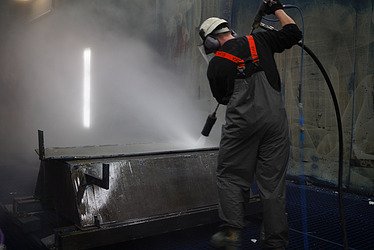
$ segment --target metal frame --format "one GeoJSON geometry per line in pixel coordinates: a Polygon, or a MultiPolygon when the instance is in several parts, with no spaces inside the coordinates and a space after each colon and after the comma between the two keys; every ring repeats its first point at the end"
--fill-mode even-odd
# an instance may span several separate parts
{"type": "MultiPolygon", "coordinates": [[[[38,152],[41,163],[35,195],[40,199],[45,208],[52,208],[60,218],[74,223],[67,227],[54,228],[54,233],[49,237],[52,241],[44,244],[48,247],[53,247],[57,249],[86,249],[114,244],[174,231],[219,222],[218,206],[212,191],[201,203],[201,197],[190,197],[187,189],[180,186],[183,182],[178,184],[177,189],[188,196],[183,202],[178,201],[174,204],[170,203],[170,196],[165,195],[165,201],[168,206],[167,210],[163,207],[156,211],[154,205],[152,208],[144,207],[144,213],[139,214],[138,204],[130,199],[125,201],[135,206],[126,207],[127,211],[117,210],[116,206],[106,206],[103,214],[93,212],[85,213],[85,216],[92,216],[92,222],[82,222],[78,214],[82,212],[79,207],[87,208],[88,204],[81,204],[84,190],[89,187],[101,192],[100,188],[111,190],[114,180],[110,180],[110,172],[116,170],[117,163],[125,160],[132,163],[131,172],[143,167],[143,158],[150,166],[144,165],[144,169],[152,170],[153,159],[162,165],[158,167],[169,167],[170,162],[177,165],[180,172],[184,177],[183,170],[190,175],[194,172],[201,175],[203,170],[210,186],[214,185],[214,180],[209,177],[214,171],[215,157],[219,147],[192,149],[167,150],[161,151],[154,147],[141,148],[116,145],[112,147],[100,146],[73,148],[44,148],[44,131],[38,130],[39,148],[38,152]],[[86,172],[80,169],[92,164],[99,164],[96,172],[86,172]],[[196,164],[201,164],[202,168],[189,168],[186,164],[194,163],[196,157],[204,157],[196,164]],[[109,216],[111,212],[119,214],[113,221],[109,216]],[[80,181],[75,192],[74,185],[76,179],[80,181]],[[190,204],[187,199],[192,199],[190,204]],[[139,163],[138,158],[142,159],[139,163]]],[[[258,196],[252,196],[245,202],[246,214],[252,215],[261,213],[262,207],[258,196]]],[[[162,177],[163,171],[159,176],[150,175],[145,172],[138,172],[140,178],[147,178],[155,184],[154,188],[160,188],[155,178],[162,177]]],[[[146,193],[146,187],[144,190],[140,190],[136,197],[147,200],[146,193]]],[[[136,179],[126,179],[127,188],[132,188],[131,181],[136,179]]],[[[109,204],[119,203],[115,197],[109,204]]],[[[170,183],[175,186],[175,181],[170,183]]],[[[165,177],[168,180],[167,173],[165,177]]]]}
{"type": "MultiPolygon", "coordinates": [[[[55,247],[58,249],[70,250],[81,249],[86,249],[119,243],[147,237],[178,230],[216,223],[219,221],[218,210],[217,205],[192,210],[181,213],[170,214],[168,215],[134,221],[130,221],[125,223],[107,225],[102,227],[94,228],[90,230],[78,230],[77,228],[73,227],[58,228],[55,232],[55,247]]],[[[259,199],[257,197],[250,200],[246,205],[246,216],[253,216],[259,214],[262,209],[259,199]]]]}

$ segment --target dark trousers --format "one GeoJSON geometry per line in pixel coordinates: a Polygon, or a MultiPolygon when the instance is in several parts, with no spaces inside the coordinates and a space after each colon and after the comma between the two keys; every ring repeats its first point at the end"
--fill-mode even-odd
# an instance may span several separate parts
{"type": "Polygon", "coordinates": [[[263,221],[264,237],[263,241],[264,247],[280,247],[288,245],[288,228],[285,207],[285,180],[290,148],[287,118],[281,95],[270,86],[263,72],[260,72],[245,80],[236,80],[234,92],[227,107],[226,116],[226,123],[223,127],[218,159],[217,176],[217,182],[220,205],[220,216],[225,225],[238,228],[244,228],[244,208],[243,203],[253,181],[257,182],[263,206],[263,221]]]}

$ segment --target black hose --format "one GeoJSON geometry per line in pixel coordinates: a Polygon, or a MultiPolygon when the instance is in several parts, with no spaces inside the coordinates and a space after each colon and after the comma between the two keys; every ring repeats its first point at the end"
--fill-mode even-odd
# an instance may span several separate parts
{"type": "MultiPolygon", "coordinates": [[[[346,230],[346,225],[344,209],[343,198],[343,155],[343,137],[341,117],[339,107],[338,101],[330,79],[327,73],[322,64],[317,57],[312,51],[312,50],[300,41],[298,44],[300,46],[309,54],[317,65],[321,72],[328,86],[333,102],[336,115],[337,122],[338,128],[339,154],[338,158],[339,160],[338,175],[338,201],[339,207],[340,223],[343,241],[344,247],[345,250],[348,250],[348,240],[346,230]]],[[[266,30],[275,30],[275,28],[271,26],[261,23],[260,27],[266,30]]]]}
{"type": "Polygon", "coordinates": [[[321,72],[328,86],[331,96],[333,100],[336,116],[338,128],[339,148],[339,160],[338,183],[338,189],[339,211],[341,228],[344,246],[344,249],[348,249],[348,243],[346,229],[346,225],[344,212],[343,195],[343,186],[342,188],[343,182],[343,137],[341,117],[337,98],[330,79],[327,73],[322,64],[317,57],[306,45],[299,42],[298,45],[302,47],[312,58],[317,65],[321,72]]]}

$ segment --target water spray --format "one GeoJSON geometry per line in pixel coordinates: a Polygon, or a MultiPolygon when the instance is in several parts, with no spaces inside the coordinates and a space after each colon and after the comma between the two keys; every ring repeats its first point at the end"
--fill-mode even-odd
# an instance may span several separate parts
{"type": "Polygon", "coordinates": [[[213,113],[208,116],[205,124],[201,133],[203,136],[208,137],[217,119],[216,114],[217,111],[220,104],[217,104],[217,105],[213,113]]]}

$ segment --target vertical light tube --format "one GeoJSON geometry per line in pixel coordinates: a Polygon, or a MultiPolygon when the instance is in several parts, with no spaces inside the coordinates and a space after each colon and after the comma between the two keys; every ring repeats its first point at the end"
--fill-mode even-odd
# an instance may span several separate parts
{"type": "Polygon", "coordinates": [[[83,126],[86,128],[90,128],[90,101],[91,81],[91,68],[90,70],[91,64],[91,49],[87,47],[84,51],[83,55],[84,61],[84,69],[83,90],[83,126]]]}

